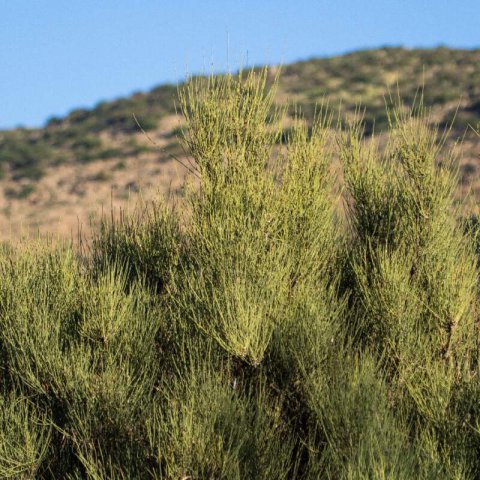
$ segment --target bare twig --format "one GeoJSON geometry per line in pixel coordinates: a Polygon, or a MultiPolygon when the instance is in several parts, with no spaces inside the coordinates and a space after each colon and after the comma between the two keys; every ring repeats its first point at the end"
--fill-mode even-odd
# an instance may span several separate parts
{"type": "Polygon", "coordinates": [[[141,131],[150,142],[157,148],[164,153],[166,153],[168,157],[173,159],[183,166],[187,170],[194,175],[199,179],[201,178],[198,172],[194,169],[190,167],[180,160],[179,158],[172,154],[167,152],[164,148],[160,147],[148,134],[143,128],[139,122],[135,114],[133,112],[132,115],[137,125],[141,131]]]}

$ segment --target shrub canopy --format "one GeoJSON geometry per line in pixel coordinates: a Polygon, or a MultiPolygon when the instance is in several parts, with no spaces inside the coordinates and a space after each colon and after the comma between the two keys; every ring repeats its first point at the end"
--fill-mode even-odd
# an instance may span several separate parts
{"type": "Polygon", "coordinates": [[[2,248],[0,264],[0,478],[314,479],[395,479],[478,478],[480,451],[477,292],[478,275],[474,233],[462,220],[453,198],[456,181],[455,164],[423,108],[407,111],[400,105],[390,111],[389,147],[380,152],[374,141],[365,140],[360,121],[335,131],[327,109],[319,106],[311,129],[299,113],[290,124],[285,138],[283,113],[273,107],[276,80],[265,70],[190,81],[178,96],[187,123],[181,137],[189,156],[192,183],[186,185],[184,198],[170,204],[159,200],[141,206],[134,212],[105,218],[83,255],[70,246],[35,242],[2,248]],[[333,165],[340,158],[345,191],[340,192],[333,165]],[[338,207],[341,192],[345,208],[338,207]]]}

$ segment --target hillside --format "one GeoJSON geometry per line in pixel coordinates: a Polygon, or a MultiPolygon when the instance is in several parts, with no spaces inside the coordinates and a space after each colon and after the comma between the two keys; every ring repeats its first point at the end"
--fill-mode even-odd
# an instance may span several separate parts
{"type": "MultiPolygon", "coordinates": [[[[127,98],[100,103],[92,109],[76,109],[64,118],[52,118],[41,129],[19,129],[0,132],[0,172],[2,188],[0,196],[0,225],[3,238],[33,229],[56,232],[65,235],[76,232],[78,225],[88,226],[89,217],[99,212],[102,206],[108,210],[111,202],[122,207],[140,189],[146,197],[155,192],[177,191],[186,172],[174,158],[183,155],[175,136],[181,126],[180,117],[175,113],[176,85],[162,85],[146,93],[137,93],[127,98]],[[150,139],[140,131],[132,114],[136,116],[150,139]]],[[[293,102],[300,106],[308,119],[312,118],[316,104],[326,98],[334,109],[341,105],[342,115],[353,114],[359,104],[365,107],[366,134],[384,131],[386,127],[385,96],[399,92],[406,103],[411,105],[423,84],[425,104],[432,107],[433,119],[442,126],[456,119],[450,136],[451,140],[465,135],[461,158],[463,194],[472,186],[475,196],[480,196],[480,185],[475,185],[480,153],[479,138],[469,126],[476,128],[480,123],[480,50],[456,50],[444,48],[429,50],[394,48],[382,48],[377,50],[359,51],[332,58],[313,59],[283,66],[276,100],[279,105],[293,102]]],[[[277,69],[271,68],[272,78],[277,69]]]]}

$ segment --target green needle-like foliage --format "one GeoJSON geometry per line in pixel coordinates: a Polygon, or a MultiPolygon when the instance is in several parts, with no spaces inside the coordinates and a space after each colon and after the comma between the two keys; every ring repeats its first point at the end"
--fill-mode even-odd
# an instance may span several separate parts
{"type": "Polygon", "coordinates": [[[113,264],[109,271],[94,280],[83,275],[70,249],[58,249],[51,252],[37,251],[20,252],[14,261],[2,259],[2,277],[4,281],[1,294],[2,343],[5,349],[10,383],[37,399],[39,404],[49,408],[52,421],[77,458],[87,470],[101,458],[109,461],[116,468],[125,462],[125,455],[130,456],[130,466],[137,470],[144,460],[136,457],[144,429],[144,409],[153,390],[158,366],[155,343],[156,334],[159,324],[148,293],[138,284],[126,292],[127,284],[126,275],[113,264]]]}
{"type": "Polygon", "coordinates": [[[298,113],[288,118],[273,105],[276,81],[266,70],[191,80],[178,95],[186,123],[182,138],[192,179],[174,205],[159,200],[139,204],[134,211],[103,218],[87,249],[39,241],[1,247],[0,259],[0,479],[249,479],[480,479],[480,385],[478,321],[478,234],[475,221],[464,222],[454,201],[456,181],[455,162],[422,106],[409,112],[399,105],[389,114],[390,129],[386,148],[364,137],[361,122],[336,133],[327,108],[320,106],[310,127],[298,113]],[[341,179],[334,174],[337,157],[344,168],[341,179]],[[339,199],[344,192],[345,210],[341,211],[339,199]]]}
{"type": "Polygon", "coordinates": [[[189,202],[191,209],[188,237],[188,263],[182,267],[181,289],[177,299],[185,317],[191,318],[198,327],[216,339],[226,351],[254,365],[261,363],[275,326],[280,322],[286,303],[290,271],[288,249],[278,234],[279,227],[276,212],[278,194],[273,175],[266,167],[280,131],[270,116],[274,92],[264,93],[267,71],[258,74],[250,73],[246,79],[227,76],[219,80],[212,79],[204,86],[194,81],[181,97],[183,110],[188,123],[184,136],[186,145],[195,161],[200,178],[200,189],[189,194],[189,202]]]}
{"type": "Polygon", "coordinates": [[[34,479],[37,474],[48,449],[50,440],[50,427],[46,421],[45,416],[37,412],[34,404],[24,397],[12,393],[0,396],[0,478],[34,479]]]}
{"type": "MultiPolygon", "coordinates": [[[[460,442],[461,431],[472,438],[465,423],[467,412],[457,410],[455,392],[465,382],[473,381],[478,347],[477,318],[477,262],[473,238],[464,232],[453,198],[456,178],[450,157],[439,159],[442,139],[428,128],[422,112],[405,113],[399,106],[393,114],[391,142],[384,158],[371,146],[365,146],[359,136],[360,130],[356,126],[346,134],[342,143],[342,155],[350,200],[349,207],[352,229],[351,252],[353,303],[351,318],[361,343],[369,345],[377,351],[399,388],[412,420],[437,432],[437,442],[460,442]]],[[[448,448],[445,455],[458,455],[448,448]]]]}
{"type": "Polygon", "coordinates": [[[264,384],[260,384],[255,392],[246,392],[244,386],[234,378],[230,377],[221,370],[214,370],[208,358],[196,360],[199,364],[183,370],[173,385],[166,386],[167,391],[163,399],[156,404],[148,426],[149,440],[160,468],[154,472],[154,478],[219,478],[232,479],[255,478],[261,479],[274,478],[290,478],[292,470],[291,457],[293,442],[281,417],[281,404],[271,402],[267,396],[264,384]]]}
{"type": "Polygon", "coordinates": [[[139,278],[145,280],[149,286],[158,292],[162,291],[168,283],[172,272],[172,268],[177,262],[181,244],[179,226],[175,212],[168,208],[163,201],[155,200],[147,202],[140,202],[132,212],[122,211],[117,219],[112,213],[112,217],[103,216],[90,244],[90,253],[99,273],[113,263],[122,265],[128,276],[128,281],[131,282],[139,278]]]}

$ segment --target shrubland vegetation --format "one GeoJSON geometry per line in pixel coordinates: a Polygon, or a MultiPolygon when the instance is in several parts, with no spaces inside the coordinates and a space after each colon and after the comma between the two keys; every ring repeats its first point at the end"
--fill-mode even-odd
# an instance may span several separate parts
{"type": "MultiPolygon", "coordinates": [[[[309,125],[314,118],[314,105],[327,97],[335,107],[341,103],[344,114],[352,114],[359,103],[365,106],[365,133],[384,131],[388,128],[384,97],[388,89],[401,91],[403,101],[410,107],[418,94],[419,86],[425,86],[425,103],[436,108],[435,120],[443,124],[450,123],[455,116],[456,133],[463,133],[469,125],[477,126],[480,121],[480,51],[443,48],[410,50],[402,48],[387,47],[374,50],[359,51],[331,58],[312,59],[287,65],[284,69],[275,101],[278,105],[285,105],[285,98],[293,98],[301,108],[309,125]]],[[[10,173],[16,178],[38,180],[49,166],[65,163],[82,163],[114,157],[122,158],[134,156],[143,148],[149,150],[145,145],[136,144],[134,134],[139,131],[131,113],[136,115],[144,130],[155,130],[163,118],[175,113],[175,101],[178,101],[176,86],[163,85],[144,93],[136,93],[126,98],[100,103],[92,109],[76,109],[63,118],[53,117],[40,129],[21,128],[0,132],[0,172],[10,173]],[[105,134],[112,138],[105,145],[105,134]],[[124,138],[130,138],[132,142],[124,142],[124,138]]],[[[179,153],[178,144],[173,136],[163,155],[167,157],[169,152],[179,153]]]]}
{"type": "Polygon", "coordinates": [[[3,247],[0,257],[0,478],[318,479],[476,479],[480,470],[480,403],[478,323],[478,278],[475,228],[463,222],[453,198],[457,175],[453,157],[440,153],[444,137],[430,127],[432,122],[421,105],[412,110],[399,104],[389,110],[389,145],[380,151],[374,141],[366,141],[361,120],[332,130],[330,113],[320,106],[310,125],[298,114],[285,134],[282,121],[285,112],[274,105],[276,83],[270,88],[266,71],[193,80],[181,90],[179,101],[186,120],[181,139],[190,155],[191,181],[183,199],[170,204],[159,200],[143,205],[134,213],[108,218],[80,253],[68,245],[39,242],[3,247]],[[334,154],[341,158],[345,188],[340,193],[330,165],[334,154]],[[348,208],[338,208],[340,194],[348,208]]]}

